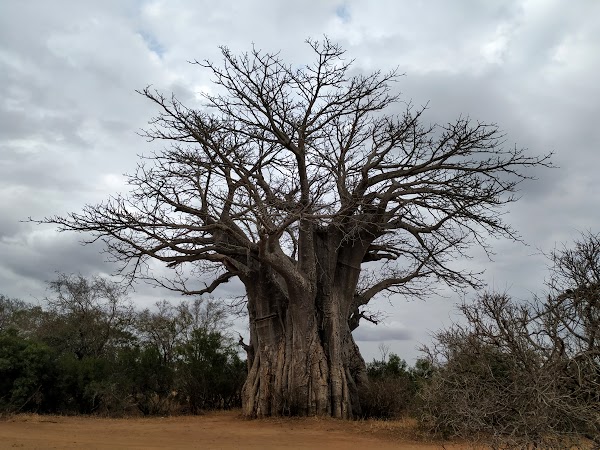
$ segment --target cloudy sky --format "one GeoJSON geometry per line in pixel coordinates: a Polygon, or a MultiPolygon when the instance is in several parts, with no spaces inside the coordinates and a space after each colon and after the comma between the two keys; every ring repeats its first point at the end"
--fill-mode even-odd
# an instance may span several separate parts
{"type": "MultiPolygon", "coordinates": [[[[36,226],[22,220],[80,210],[85,203],[95,203],[127,189],[123,174],[134,170],[139,155],[155,149],[136,134],[157,111],[134,90],[150,85],[193,102],[197,93],[211,85],[207,74],[187,62],[193,59],[218,59],[220,44],[239,53],[254,45],[266,51],[281,51],[283,57],[295,64],[309,63],[310,52],[303,40],[326,35],[343,46],[361,71],[396,68],[407,74],[397,86],[416,105],[430,104],[426,120],[445,123],[461,115],[499,124],[507,135],[507,144],[527,148],[533,155],[554,151],[557,169],[537,171],[538,180],[522,185],[522,199],[507,210],[506,220],[518,229],[529,247],[501,240],[492,242],[496,255],[491,263],[477,251],[465,265],[486,269],[486,279],[492,287],[525,299],[542,288],[547,264],[540,252],[573,240],[581,230],[600,232],[600,27],[600,3],[596,0],[456,0],[307,0],[300,2],[277,0],[164,1],[128,0],[1,0],[0,5],[0,294],[36,302],[46,297],[45,283],[57,273],[110,274],[114,268],[105,262],[100,247],[78,245],[80,235],[58,234],[52,227],[36,226]]],[[[360,327],[356,336],[367,360],[378,355],[378,345],[384,340],[390,349],[411,362],[418,355],[414,347],[429,341],[429,333],[451,322],[459,298],[451,293],[425,301],[380,300],[372,306],[387,313],[386,323],[378,327],[360,327]]],[[[145,307],[170,294],[140,285],[131,297],[145,307]]]]}

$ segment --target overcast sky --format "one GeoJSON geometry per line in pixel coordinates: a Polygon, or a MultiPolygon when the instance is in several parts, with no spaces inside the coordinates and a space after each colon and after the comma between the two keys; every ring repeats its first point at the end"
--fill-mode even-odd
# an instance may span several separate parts
{"type": "MultiPolygon", "coordinates": [[[[123,174],[134,170],[139,155],[155,149],[135,133],[158,111],[134,91],[149,85],[193,101],[196,93],[211,86],[208,74],[187,63],[193,59],[218,59],[218,45],[227,45],[235,52],[247,51],[253,43],[265,51],[281,51],[283,57],[295,65],[311,62],[305,39],[326,36],[342,45],[361,71],[396,68],[407,74],[398,85],[405,98],[417,105],[429,104],[428,121],[444,123],[462,115],[498,124],[507,133],[507,144],[528,148],[532,155],[554,151],[557,169],[536,171],[537,181],[523,184],[520,201],[506,210],[506,221],[516,226],[529,247],[501,240],[492,242],[496,255],[491,263],[477,251],[463,264],[484,269],[490,286],[524,299],[542,290],[547,264],[540,252],[571,241],[583,230],[600,231],[600,2],[596,0],[558,1],[463,0],[357,1],[306,0],[302,2],[275,0],[165,1],[0,0],[0,294],[38,302],[46,296],[45,283],[57,273],[109,274],[115,268],[106,263],[100,247],[80,247],[77,234],[59,234],[51,227],[33,225],[22,220],[80,210],[85,203],[95,203],[126,189],[123,174]]],[[[354,333],[367,361],[378,355],[378,344],[384,340],[391,350],[412,363],[419,343],[429,343],[429,333],[452,322],[457,296],[450,294],[425,301],[377,300],[372,307],[386,312],[386,323],[376,328],[363,326],[354,333]]],[[[170,294],[140,285],[131,297],[145,307],[170,294]]]]}

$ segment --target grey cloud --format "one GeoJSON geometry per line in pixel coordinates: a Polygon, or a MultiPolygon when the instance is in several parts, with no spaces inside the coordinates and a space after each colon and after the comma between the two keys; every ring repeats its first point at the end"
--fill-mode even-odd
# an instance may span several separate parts
{"type": "Polygon", "coordinates": [[[367,341],[402,341],[411,340],[414,336],[412,332],[404,328],[392,327],[384,325],[383,325],[373,327],[367,326],[359,326],[353,333],[354,339],[359,342],[367,341]]]}
{"type": "Polygon", "coordinates": [[[16,237],[0,238],[0,293],[13,297],[27,300],[33,299],[42,299],[47,295],[46,288],[46,282],[55,279],[57,272],[70,273],[80,273],[85,276],[91,276],[99,274],[112,272],[113,267],[106,263],[100,253],[101,247],[97,245],[81,247],[76,236],[63,234],[56,236],[49,233],[44,234],[35,229],[35,232],[20,235],[16,237]]]}
{"type": "Polygon", "coordinates": [[[99,256],[103,246],[98,244],[81,246],[78,236],[63,234],[55,235],[51,233],[36,230],[32,233],[0,241],[3,248],[3,264],[16,275],[42,280],[48,280],[54,272],[76,273],[80,272],[86,275],[106,271],[111,268],[103,261],[103,257],[99,256]]]}

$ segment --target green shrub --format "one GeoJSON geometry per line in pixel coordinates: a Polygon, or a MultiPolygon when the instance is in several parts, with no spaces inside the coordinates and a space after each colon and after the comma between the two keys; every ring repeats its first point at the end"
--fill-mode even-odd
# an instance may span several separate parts
{"type": "Polygon", "coordinates": [[[413,408],[418,387],[418,377],[414,371],[408,367],[407,363],[392,352],[387,359],[385,351],[381,360],[374,360],[367,365],[367,375],[369,379],[369,386],[361,392],[361,407],[363,417],[384,418],[391,418],[400,416],[409,412],[413,408]]]}
{"type": "Polygon", "coordinates": [[[14,329],[0,332],[0,410],[4,412],[33,411],[38,411],[42,412],[52,408],[44,394],[53,383],[56,371],[55,362],[55,354],[49,347],[42,343],[22,336],[14,329]]]}

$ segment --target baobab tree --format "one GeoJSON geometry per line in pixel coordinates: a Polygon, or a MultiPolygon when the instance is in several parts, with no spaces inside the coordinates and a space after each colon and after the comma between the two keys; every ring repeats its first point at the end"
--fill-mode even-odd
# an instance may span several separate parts
{"type": "Polygon", "coordinates": [[[207,294],[236,276],[245,286],[251,340],[246,345],[250,369],[243,393],[243,412],[250,417],[289,414],[309,415],[324,414],[350,419],[360,414],[360,395],[367,382],[364,362],[351,335],[362,319],[371,319],[364,309],[376,295],[399,294],[423,297],[439,283],[456,288],[479,284],[478,274],[467,271],[452,263],[474,245],[485,247],[488,235],[519,239],[515,231],[501,219],[502,206],[515,200],[514,193],[530,167],[548,164],[548,156],[528,156],[518,148],[504,148],[504,136],[496,126],[462,118],[443,126],[422,124],[423,108],[403,107],[392,86],[399,76],[396,71],[354,75],[341,47],[327,39],[307,42],[315,53],[314,63],[301,67],[286,64],[280,56],[255,49],[238,57],[223,47],[221,64],[200,60],[194,63],[212,75],[216,94],[204,93],[205,104],[199,109],[188,108],[177,99],[146,87],[142,92],[160,111],[144,134],[148,139],[169,141],[167,149],[146,159],[129,178],[131,192],[67,216],[46,218],[44,222],[58,224],[60,229],[91,233],[90,241],[103,239],[108,251],[131,277],[153,277],[146,271],[148,260],[162,261],[177,274],[192,273],[211,278],[202,289],[193,288],[182,275],[158,282],[188,294],[207,294]]]}

